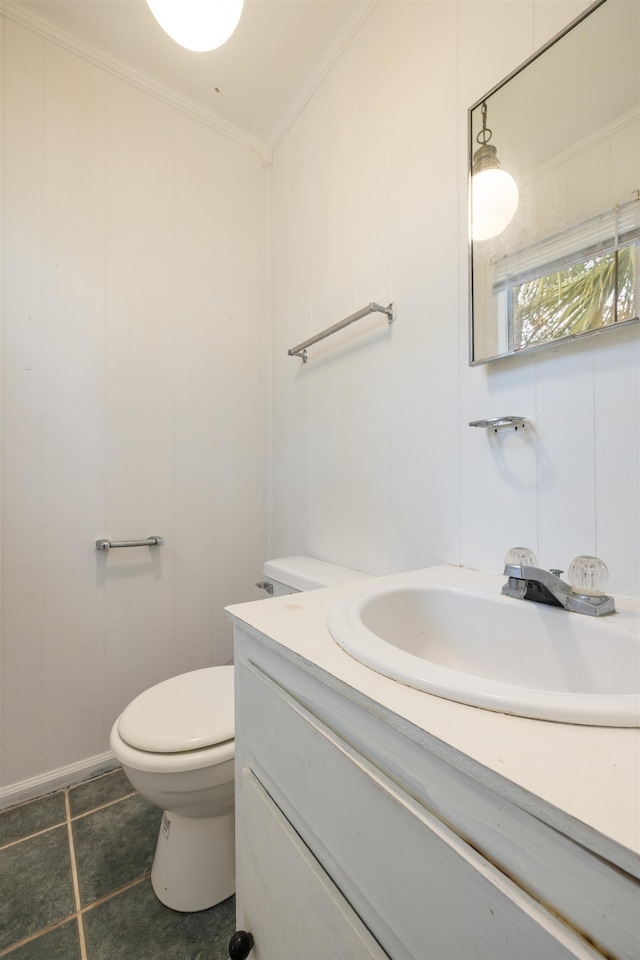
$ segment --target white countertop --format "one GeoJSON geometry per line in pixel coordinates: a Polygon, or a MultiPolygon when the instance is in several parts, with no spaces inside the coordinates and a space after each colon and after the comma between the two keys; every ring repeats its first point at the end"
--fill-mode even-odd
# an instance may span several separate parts
{"type": "MultiPolygon", "coordinates": [[[[339,600],[363,587],[361,582],[229,606],[227,610],[232,617],[247,624],[458,751],[480,763],[639,856],[640,852],[640,729],[587,726],[526,719],[469,706],[421,692],[383,676],[356,661],[334,641],[326,626],[329,610],[339,600]]],[[[378,578],[380,584],[391,584],[407,574],[378,578]]],[[[639,610],[637,601],[622,601],[629,610],[639,610]]],[[[429,577],[430,570],[420,571],[429,577]]]]}

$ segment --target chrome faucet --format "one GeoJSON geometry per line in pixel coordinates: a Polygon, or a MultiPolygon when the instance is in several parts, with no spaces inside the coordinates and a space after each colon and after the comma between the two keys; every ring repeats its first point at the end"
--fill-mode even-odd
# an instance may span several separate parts
{"type": "Polygon", "coordinates": [[[603,585],[607,572],[605,564],[596,557],[578,557],[572,563],[569,570],[572,586],[560,578],[561,570],[546,570],[535,566],[536,559],[532,552],[524,548],[514,548],[506,555],[504,573],[509,578],[502,588],[503,595],[560,607],[572,612],[594,616],[602,616],[616,612],[614,598],[604,594],[603,585]]]}

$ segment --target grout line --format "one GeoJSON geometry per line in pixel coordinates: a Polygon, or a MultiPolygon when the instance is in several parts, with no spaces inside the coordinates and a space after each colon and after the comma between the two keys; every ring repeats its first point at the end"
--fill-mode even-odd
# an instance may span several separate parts
{"type": "Polygon", "coordinates": [[[104,803],[92,808],[77,814],[70,815],[71,823],[84,817],[107,808],[125,799],[128,799],[136,795],[136,791],[132,790],[131,792],[115,799],[104,803]]]}
{"type": "MultiPolygon", "coordinates": [[[[105,895],[93,902],[83,907],[80,902],[79,888],[75,860],[75,852],[72,839],[70,835],[70,848],[72,856],[72,873],[76,911],[48,926],[39,930],[19,941],[14,942],[5,948],[0,949],[0,959],[8,956],[18,949],[34,941],[73,920],[77,920],[81,960],[88,960],[83,918],[85,914],[123,893],[150,879],[151,873],[147,873],[105,895]]],[[[70,822],[68,823],[69,832],[71,830],[70,822]]]]}
{"type": "Polygon", "coordinates": [[[81,960],[87,960],[86,944],[84,932],[84,925],[81,911],[82,907],[80,895],[78,874],[77,867],[70,809],[69,790],[65,789],[65,805],[67,817],[67,826],[69,843],[72,879],[77,920],[78,932],[81,960]]]}
{"type": "Polygon", "coordinates": [[[37,931],[21,940],[15,942],[4,948],[0,949],[0,959],[12,953],[18,949],[38,939],[45,934],[49,933],[58,928],[76,919],[77,914],[73,913],[50,925],[37,931]]]}
{"type": "Polygon", "coordinates": [[[131,792],[122,796],[77,814],[71,814],[69,809],[69,813],[63,819],[58,822],[40,830],[25,835],[16,839],[0,845],[1,852],[27,840],[37,837],[66,825],[68,816],[69,821],[74,822],[84,817],[107,808],[123,800],[128,799],[136,795],[136,791],[132,790],[131,792]]]}
{"type": "Polygon", "coordinates": [[[82,907],[72,825],[77,820],[107,808],[136,795],[137,791],[133,790],[129,793],[73,816],[71,815],[70,792],[75,786],[63,789],[65,807],[65,817],[57,823],[8,843],[0,847],[0,851],[16,846],[26,840],[34,838],[60,828],[66,827],[67,831],[70,856],[70,861],[75,911],[67,916],[0,950],[0,958],[7,957],[18,949],[38,939],[42,936],[76,919],[77,925],[81,960],[88,960],[83,918],[85,913],[126,891],[149,879],[152,874],[148,873],[115,890],[86,906],[82,907]]]}
{"type": "Polygon", "coordinates": [[[65,826],[66,824],[66,819],[64,819],[59,822],[43,829],[19,838],[0,846],[0,852],[6,850],[23,842],[29,840],[65,826]]]}
{"type": "Polygon", "coordinates": [[[87,960],[86,943],[84,935],[83,916],[86,913],[134,887],[150,879],[150,872],[105,895],[84,907],[79,906],[79,897],[76,897],[76,884],[74,879],[74,896],[78,909],[73,913],[47,927],[41,929],[19,941],[14,942],[5,948],[0,949],[0,960],[20,948],[32,942],[75,919],[78,923],[81,956],[82,960],[87,960]]]}
{"type": "Polygon", "coordinates": [[[84,914],[114,898],[115,897],[131,889],[145,881],[150,879],[150,872],[124,885],[81,908],[80,913],[84,914]]]}

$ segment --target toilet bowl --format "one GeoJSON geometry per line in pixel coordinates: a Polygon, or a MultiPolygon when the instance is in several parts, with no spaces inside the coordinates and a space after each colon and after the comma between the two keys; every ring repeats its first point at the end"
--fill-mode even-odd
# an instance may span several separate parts
{"type": "Polygon", "coordinates": [[[234,843],[234,754],[233,666],[221,666],[201,669],[171,678],[152,687],[133,700],[118,718],[111,731],[110,746],[128,778],[141,795],[163,810],[151,875],[152,888],[161,902],[175,910],[189,912],[205,909],[231,896],[235,890],[234,843]]]}
{"type": "MultiPolygon", "coordinates": [[[[152,888],[161,903],[177,911],[190,912],[207,909],[235,893],[234,798],[234,730],[233,665],[203,668],[165,680],[140,694],[127,706],[114,723],[110,737],[110,748],[138,793],[163,810],[151,875],[152,888]]],[[[365,578],[365,574],[302,557],[290,557],[264,564],[262,586],[276,596],[365,578]]]]}

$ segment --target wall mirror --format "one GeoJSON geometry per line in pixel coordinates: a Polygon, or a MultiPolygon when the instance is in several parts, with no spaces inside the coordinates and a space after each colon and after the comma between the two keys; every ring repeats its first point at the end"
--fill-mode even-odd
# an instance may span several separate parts
{"type": "Polygon", "coordinates": [[[470,205],[470,365],[543,348],[562,340],[591,335],[637,321],[640,309],[640,3],[636,0],[598,0],[584,15],[469,109],[470,205]]]}

